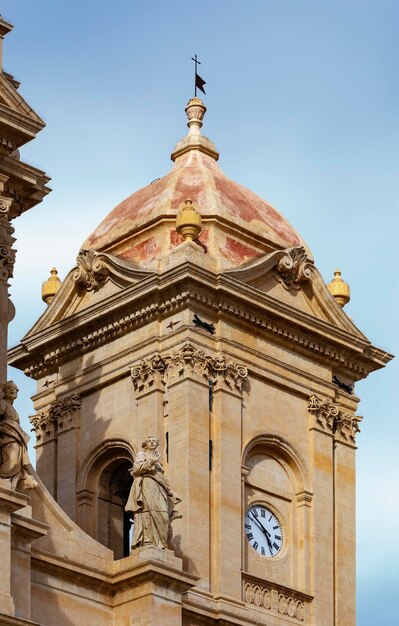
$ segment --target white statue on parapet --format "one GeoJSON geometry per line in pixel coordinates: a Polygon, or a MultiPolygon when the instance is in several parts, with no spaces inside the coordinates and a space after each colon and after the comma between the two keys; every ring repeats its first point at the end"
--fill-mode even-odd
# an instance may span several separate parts
{"type": "Polygon", "coordinates": [[[137,453],[134,462],[133,467],[130,471],[133,477],[133,482],[125,509],[133,513],[134,521],[132,545],[132,549],[144,546],[153,546],[163,549],[167,549],[172,537],[171,521],[181,516],[173,507],[182,500],[171,490],[168,482],[164,475],[164,470],[160,461],[159,440],[153,436],[149,436],[142,444],[142,450],[137,453]]]}
{"type": "Polygon", "coordinates": [[[21,428],[18,414],[13,405],[18,393],[18,388],[13,381],[8,381],[4,383],[0,383],[0,479],[4,480],[7,486],[15,491],[20,480],[22,489],[33,488],[36,484],[28,469],[30,463],[27,451],[27,444],[30,438],[21,428]]]}

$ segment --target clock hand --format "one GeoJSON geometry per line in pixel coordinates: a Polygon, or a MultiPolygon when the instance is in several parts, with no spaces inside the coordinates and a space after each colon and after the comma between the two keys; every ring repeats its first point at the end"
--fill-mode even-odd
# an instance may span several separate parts
{"type": "Polygon", "coordinates": [[[265,528],[259,520],[254,516],[252,518],[255,523],[257,523],[257,524],[265,535],[269,538],[271,537],[270,533],[265,528]]]}
{"type": "Polygon", "coordinates": [[[255,516],[248,514],[248,515],[258,526],[262,531],[265,534],[269,549],[271,555],[273,556],[273,548],[270,537],[271,537],[270,533],[264,527],[261,523],[255,516]]]}

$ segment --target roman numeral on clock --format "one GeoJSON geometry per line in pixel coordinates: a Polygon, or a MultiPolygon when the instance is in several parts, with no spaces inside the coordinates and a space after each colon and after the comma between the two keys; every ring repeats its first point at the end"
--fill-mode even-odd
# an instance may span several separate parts
{"type": "Polygon", "coordinates": [[[248,540],[252,540],[253,538],[253,534],[251,533],[247,533],[247,536],[248,540]]]}
{"type": "Polygon", "coordinates": [[[253,547],[256,551],[257,549],[259,544],[257,544],[259,543],[255,541],[253,545],[253,547]]]}

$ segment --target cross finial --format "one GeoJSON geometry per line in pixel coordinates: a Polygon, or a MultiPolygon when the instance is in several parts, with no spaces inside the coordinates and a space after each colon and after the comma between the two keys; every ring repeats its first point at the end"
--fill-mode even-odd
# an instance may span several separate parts
{"type": "Polygon", "coordinates": [[[205,93],[204,86],[206,83],[199,75],[197,72],[197,65],[200,65],[201,63],[198,59],[196,53],[195,56],[190,59],[193,60],[195,64],[195,97],[197,97],[197,88],[201,91],[206,95],[205,93]]]}

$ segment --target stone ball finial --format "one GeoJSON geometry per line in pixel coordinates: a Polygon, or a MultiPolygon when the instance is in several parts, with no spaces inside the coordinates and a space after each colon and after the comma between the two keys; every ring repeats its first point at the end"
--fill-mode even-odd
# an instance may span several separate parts
{"type": "Polygon", "coordinates": [[[50,272],[50,276],[42,285],[42,300],[48,305],[50,304],[59,290],[62,284],[62,282],[58,276],[58,272],[56,268],[53,267],[50,272]]]}
{"type": "Polygon", "coordinates": [[[327,286],[328,290],[337,302],[342,308],[350,301],[350,288],[348,284],[341,278],[341,272],[338,268],[334,273],[334,277],[331,282],[327,286]]]}
{"type": "Polygon", "coordinates": [[[190,129],[189,134],[199,134],[201,128],[203,124],[203,119],[207,109],[200,98],[196,97],[190,99],[185,109],[186,114],[188,119],[187,125],[190,129]]]}
{"type": "Polygon", "coordinates": [[[194,206],[191,199],[186,199],[185,203],[176,216],[176,231],[183,236],[186,241],[191,241],[197,238],[201,230],[201,216],[194,206]]]}

